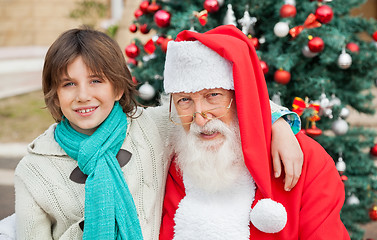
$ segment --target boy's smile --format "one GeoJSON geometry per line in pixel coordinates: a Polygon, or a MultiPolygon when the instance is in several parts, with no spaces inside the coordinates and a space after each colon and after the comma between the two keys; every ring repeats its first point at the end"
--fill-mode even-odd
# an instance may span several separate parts
{"type": "Polygon", "coordinates": [[[103,76],[99,76],[93,75],[91,71],[87,67],[80,56],[67,66],[67,70],[68,76],[62,75],[61,82],[57,90],[59,105],[64,115],[69,121],[71,125],[76,131],[89,135],[91,135],[96,129],[107,117],[110,113],[114,105],[114,102],[119,100],[124,92],[116,94],[112,83],[103,76]]]}

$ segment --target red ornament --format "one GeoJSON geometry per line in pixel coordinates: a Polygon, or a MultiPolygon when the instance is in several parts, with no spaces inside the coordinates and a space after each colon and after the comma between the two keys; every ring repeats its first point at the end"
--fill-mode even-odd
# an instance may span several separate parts
{"type": "Polygon", "coordinates": [[[281,7],[280,12],[280,16],[283,18],[295,17],[295,16],[297,12],[296,7],[290,4],[285,4],[281,7]]]}
{"type": "Polygon", "coordinates": [[[317,53],[322,51],[323,50],[325,45],[324,46],[324,41],[319,37],[315,37],[310,40],[309,39],[308,46],[311,52],[317,53]]]}
{"type": "Polygon", "coordinates": [[[126,47],[125,50],[125,54],[126,52],[127,57],[132,58],[136,58],[139,54],[140,51],[138,47],[135,43],[132,43],[126,47]]]}
{"type": "Polygon", "coordinates": [[[154,20],[157,26],[161,28],[166,27],[170,25],[171,14],[168,12],[164,10],[158,10],[154,15],[154,20]]]}
{"type": "Polygon", "coordinates": [[[127,63],[128,65],[132,65],[135,66],[139,63],[138,62],[135,58],[128,58],[127,63]]]}
{"type": "Polygon", "coordinates": [[[144,46],[144,51],[149,54],[155,53],[154,52],[156,48],[152,39],[150,39],[144,46]]]}
{"type": "Polygon", "coordinates": [[[139,9],[144,13],[146,13],[149,6],[149,1],[145,0],[141,2],[139,6],[139,9]]]}
{"type": "Polygon", "coordinates": [[[138,83],[135,77],[133,75],[132,80],[134,84],[138,84],[138,83]]]}
{"type": "Polygon", "coordinates": [[[377,42],[377,31],[375,31],[372,36],[375,42],[376,40],[377,42]]]}
{"type": "Polygon", "coordinates": [[[136,24],[131,24],[129,27],[130,32],[135,33],[137,31],[137,27],[136,24]]]}
{"type": "Polygon", "coordinates": [[[377,144],[375,144],[370,150],[370,154],[375,157],[377,156],[377,144]]]}
{"type": "Polygon", "coordinates": [[[205,26],[208,20],[208,12],[207,10],[203,10],[200,12],[194,12],[195,17],[198,19],[199,23],[203,26],[205,26]]]}
{"type": "Polygon", "coordinates": [[[264,74],[267,74],[269,70],[268,66],[266,62],[261,60],[260,63],[262,70],[264,74]]]}
{"type": "Polygon", "coordinates": [[[155,3],[157,2],[153,1],[147,8],[147,12],[152,13],[154,13],[158,11],[159,9],[160,11],[161,6],[155,3]]]}
{"type": "Polygon", "coordinates": [[[161,45],[165,39],[165,37],[159,36],[155,43],[158,45],[161,45]]]}
{"type": "Polygon", "coordinates": [[[162,51],[165,52],[167,51],[167,45],[169,41],[174,40],[170,37],[167,38],[162,42],[161,47],[162,51]]]}
{"type": "Polygon", "coordinates": [[[340,175],[341,179],[343,182],[348,180],[348,177],[345,175],[341,175],[341,177],[340,175]]]}
{"type": "Polygon", "coordinates": [[[140,32],[144,34],[145,34],[149,33],[150,29],[148,25],[146,24],[142,24],[140,27],[140,32]]]}
{"type": "Polygon", "coordinates": [[[136,9],[134,13],[135,18],[137,19],[144,14],[142,11],[143,10],[137,9],[136,9]]]}
{"type": "Polygon", "coordinates": [[[324,24],[329,23],[332,19],[334,14],[332,8],[327,5],[323,5],[316,9],[315,15],[318,21],[324,24]]]}
{"type": "Polygon", "coordinates": [[[260,45],[258,38],[252,38],[250,35],[248,36],[251,42],[255,49],[259,49],[260,45]]]}
{"type": "Polygon", "coordinates": [[[369,211],[369,216],[371,220],[376,221],[377,221],[377,205],[374,205],[369,211]]]}
{"type": "Polygon", "coordinates": [[[359,51],[359,46],[355,43],[351,42],[347,44],[346,47],[346,48],[352,52],[358,53],[359,51]]]}
{"type": "Polygon", "coordinates": [[[313,127],[306,129],[306,134],[314,138],[321,135],[322,134],[322,130],[317,127],[314,125],[311,126],[313,127]]]}
{"type": "Polygon", "coordinates": [[[279,83],[284,85],[289,83],[291,78],[291,76],[290,72],[280,69],[278,70],[274,73],[274,80],[279,83]]]}
{"type": "Polygon", "coordinates": [[[220,7],[220,6],[217,0],[205,0],[204,4],[203,5],[206,10],[210,13],[213,13],[218,11],[220,7]]]}

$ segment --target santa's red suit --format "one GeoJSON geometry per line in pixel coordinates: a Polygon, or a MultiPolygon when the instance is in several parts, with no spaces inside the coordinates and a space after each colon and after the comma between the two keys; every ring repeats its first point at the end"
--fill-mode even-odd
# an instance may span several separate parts
{"type": "MultiPolygon", "coordinates": [[[[253,46],[246,36],[234,26],[228,25],[216,28],[203,34],[190,31],[184,31],[177,35],[176,42],[185,41],[198,41],[214,51],[232,63],[235,95],[243,155],[246,166],[256,184],[255,198],[251,206],[253,209],[260,199],[270,198],[284,206],[287,213],[287,221],[285,227],[280,232],[268,233],[260,231],[250,221],[250,239],[277,239],[281,240],[290,239],[314,240],[322,239],[327,240],[350,239],[348,233],[340,219],[339,214],[344,202],[345,194],[343,184],[331,158],[319,144],[305,135],[300,133],[296,135],[304,154],[304,163],[301,176],[296,186],[289,192],[284,191],[283,176],[277,179],[273,178],[270,152],[271,130],[271,120],[268,94],[263,74],[261,70],[259,61],[253,46]]],[[[169,240],[174,238],[175,216],[181,200],[186,196],[185,184],[173,158],[167,178],[160,236],[160,240],[169,240]]],[[[169,49],[168,45],[167,60],[169,62],[169,49]]],[[[191,218],[196,218],[193,211],[191,218]]],[[[186,239],[192,239],[188,235],[186,239]]]]}
{"type": "MultiPolygon", "coordinates": [[[[297,137],[304,153],[304,163],[300,179],[296,186],[289,192],[284,191],[283,177],[276,180],[272,179],[272,187],[274,200],[283,204],[286,209],[288,220],[284,229],[278,233],[272,234],[268,234],[260,231],[252,225],[250,227],[250,239],[276,239],[283,240],[287,239],[318,240],[332,240],[349,239],[348,233],[339,217],[339,213],[342,207],[344,200],[344,188],[337,171],[331,158],[318,143],[303,134],[299,133],[297,137]]],[[[174,217],[179,203],[185,195],[185,190],[180,173],[177,171],[174,159],[169,170],[166,186],[165,201],[164,199],[162,222],[160,237],[161,240],[168,240],[173,239],[174,233],[174,217]]],[[[258,200],[264,198],[258,188],[252,208],[258,200]]]]}

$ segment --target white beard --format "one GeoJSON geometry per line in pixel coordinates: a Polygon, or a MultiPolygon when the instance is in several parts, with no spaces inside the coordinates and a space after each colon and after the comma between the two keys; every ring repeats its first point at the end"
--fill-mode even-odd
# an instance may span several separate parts
{"type": "Polygon", "coordinates": [[[184,131],[178,134],[181,138],[176,139],[177,164],[182,173],[185,190],[185,197],[180,202],[174,217],[174,240],[226,240],[231,239],[244,240],[248,240],[250,236],[250,230],[249,228],[250,220],[249,216],[254,199],[256,187],[254,181],[244,163],[238,128],[236,123],[229,128],[219,120],[211,120],[202,131],[211,132],[212,129],[220,130],[225,137],[211,141],[204,141],[198,138],[200,128],[195,125],[191,125],[190,132],[186,135],[184,131]]]}
{"type": "Polygon", "coordinates": [[[210,121],[202,128],[194,123],[190,125],[190,130],[187,134],[182,128],[176,136],[175,141],[176,145],[175,148],[177,155],[177,165],[185,177],[195,186],[209,192],[214,192],[225,189],[231,186],[239,176],[246,168],[244,163],[238,125],[237,120],[229,127],[219,119],[215,119],[210,121]],[[204,132],[218,131],[223,135],[217,139],[205,141],[199,138],[199,133],[204,132]]]}

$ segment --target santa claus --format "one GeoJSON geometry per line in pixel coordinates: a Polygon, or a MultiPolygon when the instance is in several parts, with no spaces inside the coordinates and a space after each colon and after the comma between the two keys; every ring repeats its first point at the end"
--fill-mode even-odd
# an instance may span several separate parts
{"type": "Polygon", "coordinates": [[[203,34],[190,31],[184,31],[177,35],[177,40],[169,42],[166,59],[164,77],[164,85],[166,93],[171,93],[171,103],[173,107],[169,119],[179,126],[173,141],[174,156],[168,173],[160,236],[161,240],[180,239],[306,239],[350,239],[339,215],[344,201],[344,187],[332,159],[318,143],[302,134],[296,135],[304,154],[304,163],[301,177],[295,188],[290,191],[284,191],[283,177],[273,178],[270,152],[271,130],[271,118],[268,94],[264,78],[257,55],[249,39],[236,27],[228,25],[216,28],[203,34]]]}

